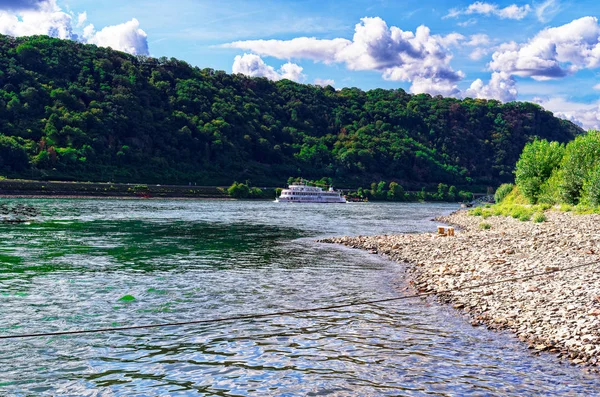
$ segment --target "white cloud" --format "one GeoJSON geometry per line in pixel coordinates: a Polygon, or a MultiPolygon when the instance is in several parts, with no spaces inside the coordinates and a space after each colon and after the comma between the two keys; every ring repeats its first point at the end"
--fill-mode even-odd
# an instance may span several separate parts
{"type": "Polygon", "coordinates": [[[475,34],[470,36],[470,40],[464,44],[468,46],[478,46],[490,44],[490,39],[488,35],[484,34],[475,34]]]}
{"type": "MultiPolygon", "coordinates": [[[[21,36],[44,35],[64,39],[78,40],[87,43],[110,47],[136,55],[149,55],[146,33],[139,28],[139,22],[135,19],[120,25],[104,27],[100,32],[95,32],[93,25],[89,25],[84,28],[82,38],[74,32],[74,26],[73,16],[65,12],[57,5],[56,0],[38,1],[30,0],[22,2],[29,4],[35,3],[37,7],[25,7],[0,10],[0,33],[17,37],[21,36]]],[[[87,12],[78,14],[75,27],[80,28],[87,19],[87,12]]]]}
{"type": "Polygon", "coordinates": [[[340,38],[326,40],[304,37],[287,40],[265,40],[239,41],[223,45],[223,47],[248,50],[260,55],[269,56],[281,59],[308,59],[325,63],[344,63],[349,70],[369,70],[381,72],[383,78],[388,80],[412,82],[411,92],[423,92],[429,89],[434,92],[455,95],[459,92],[454,84],[465,76],[461,71],[454,71],[450,65],[452,57],[448,47],[459,43],[464,37],[455,33],[446,36],[432,35],[426,26],[419,26],[415,32],[404,31],[394,26],[390,27],[380,18],[363,18],[355,27],[355,32],[352,40],[340,38]]]}
{"type": "Polygon", "coordinates": [[[0,33],[13,36],[46,35],[63,39],[73,39],[77,37],[73,32],[72,25],[72,17],[68,14],[63,12],[57,5],[55,0],[45,2],[40,2],[38,8],[29,8],[19,9],[15,11],[0,11],[0,33]]]}
{"type": "Polygon", "coordinates": [[[298,65],[289,62],[281,66],[278,72],[271,66],[267,65],[262,59],[261,57],[255,54],[245,54],[242,56],[236,56],[232,67],[232,72],[238,74],[243,74],[252,77],[264,77],[274,81],[285,79],[296,81],[303,81],[306,76],[302,74],[303,68],[298,65]]]}
{"type": "Polygon", "coordinates": [[[464,15],[473,15],[496,16],[502,19],[506,19],[521,20],[531,12],[531,7],[527,4],[523,6],[517,6],[515,3],[504,8],[501,8],[496,4],[489,3],[478,1],[468,6],[466,9],[451,9],[449,12],[444,18],[455,18],[464,15]]]}
{"type": "Polygon", "coordinates": [[[475,60],[479,60],[481,59],[489,53],[491,51],[487,48],[476,48],[469,54],[470,59],[475,60]]]}
{"type": "Polygon", "coordinates": [[[306,37],[299,37],[288,41],[276,40],[258,40],[238,41],[222,45],[225,48],[234,48],[251,51],[262,56],[269,56],[281,59],[287,59],[296,58],[309,59],[326,63],[331,63],[336,61],[336,54],[350,44],[350,40],[342,39],[324,40],[306,37]]]}
{"type": "Polygon", "coordinates": [[[600,90],[600,84],[597,84],[593,86],[593,89],[596,90],[600,90]]]}
{"type": "Polygon", "coordinates": [[[552,111],[555,116],[571,121],[585,129],[600,129],[600,101],[593,103],[585,103],[571,102],[562,97],[553,97],[551,98],[534,98],[534,102],[538,103],[546,109],[552,111]]]}
{"type": "Polygon", "coordinates": [[[457,25],[462,27],[466,27],[469,26],[474,25],[477,23],[477,19],[473,18],[471,18],[463,22],[458,22],[457,25]]]}
{"type": "Polygon", "coordinates": [[[490,81],[487,85],[480,79],[475,80],[471,85],[470,88],[465,91],[464,95],[468,97],[484,99],[494,99],[506,102],[516,100],[518,93],[515,80],[509,74],[501,72],[494,72],[491,77],[490,81]]]}
{"type": "Polygon", "coordinates": [[[489,46],[491,42],[490,38],[485,34],[476,34],[470,36],[470,40],[464,43],[466,46],[477,47],[470,53],[469,57],[473,60],[479,60],[489,53],[491,50],[489,46]]]}
{"type": "Polygon", "coordinates": [[[87,12],[84,11],[84,12],[78,14],[77,27],[81,27],[84,25],[87,20],[87,12]]]}
{"type": "Polygon", "coordinates": [[[110,47],[115,50],[122,51],[135,55],[149,55],[147,35],[139,26],[139,21],[135,18],[127,22],[119,25],[105,27],[100,32],[94,32],[94,25],[88,25],[85,29],[85,38],[88,43],[104,47],[110,47]]]}
{"type": "Polygon", "coordinates": [[[306,75],[302,74],[303,68],[296,64],[289,62],[281,66],[280,71],[282,79],[288,79],[293,81],[297,81],[299,82],[304,81],[306,75]]]}
{"type": "Polygon", "coordinates": [[[335,81],[332,79],[324,79],[316,78],[313,83],[320,86],[325,87],[329,85],[333,86],[335,85],[335,81]]]}
{"type": "Polygon", "coordinates": [[[561,8],[560,4],[558,0],[546,0],[539,4],[535,8],[535,12],[537,17],[540,22],[545,23],[549,21],[553,18],[559,13],[561,8]]]}
{"type": "Polygon", "coordinates": [[[600,66],[600,26],[596,17],[584,17],[558,27],[544,29],[526,43],[518,44],[513,42],[502,44],[492,56],[493,60],[489,65],[492,70],[525,77],[531,77],[538,80],[554,79],[564,77],[581,69],[592,69],[600,66]]]}

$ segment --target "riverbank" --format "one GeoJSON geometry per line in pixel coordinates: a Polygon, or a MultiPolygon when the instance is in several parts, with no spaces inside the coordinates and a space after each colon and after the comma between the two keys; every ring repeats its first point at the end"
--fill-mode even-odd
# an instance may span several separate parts
{"type": "Polygon", "coordinates": [[[485,325],[492,329],[505,329],[513,332],[534,351],[548,351],[575,364],[586,365],[597,373],[600,354],[600,264],[519,281],[504,283],[476,289],[444,293],[440,291],[528,275],[600,260],[600,215],[576,215],[558,212],[546,212],[547,221],[542,223],[522,222],[513,218],[493,216],[484,220],[478,216],[468,216],[463,210],[437,220],[460,228],[455,237],[441,237],[435,234],[420,234],[327,238],[320,242],[343,244],[350,247],[365,249],[411,265],[408,271],[411,282],[418,291],[437,293],[441,300],[468,314],[473,325],[485,325]],[[491,226],[488,230],[481,230],[480,225],[483,221],[491,226]]]}
{"type": "Polygon", "coordinates": [[[103,183],[77,182],[45,181],[11,180],[0,180],[0,197],[21,198],[92,198],[96,197],[103,198],[186,198],[209,199],[230,199],[225,188],[208,186],[161,185],[103,183]]]}

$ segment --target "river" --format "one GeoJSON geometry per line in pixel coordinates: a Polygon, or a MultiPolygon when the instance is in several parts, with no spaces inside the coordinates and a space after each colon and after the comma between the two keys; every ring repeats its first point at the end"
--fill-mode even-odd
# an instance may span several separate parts
{"type": "MultiPolygon", "coordinates": [[[[304,308],[391,297],[411,293],[404,276],[405,266],[362,251],[315,243],[316,238],[326,236],[434,232],[432,217],[454,211],[456,204],[350,203],[344,205],[282,204],[267,202],[67,199],[5,200],[0,203],[29,203],[41,209],[42,217],[29,225],[0,224],[0,335],[5,335],[173,322],[304,308]]],[[[195,395],[218,396],[449,396],[596,395],[600,389],[600,377],[559,361],[551,354],[534,355],[511,334],[472,327],[463,315],[430,299],[414,298],[390,303],[251,320],[70,336],[0,340],[0,395],[17,396],[178,396],[195,395]]]]}

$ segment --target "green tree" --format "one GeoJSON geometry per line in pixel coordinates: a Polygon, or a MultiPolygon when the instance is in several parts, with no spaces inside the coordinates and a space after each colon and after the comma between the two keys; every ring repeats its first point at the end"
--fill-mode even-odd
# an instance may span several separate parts
{"type": "Polygon", "coordinates": [[[584,186],[588,183],[587,194],[591,193],[593,183],[590,182],[595,178],[594,173],[600,161],[600,131],[592,130],[587,133],[578,137],[567,145],[561,166],[560,175],[560,184],[559,188],[563,200],[571,204],[575,204],[579,203],[584,193],[584,186]]]}
{"type": "Polygon", "coordinates": [[[389,189],[387,195],[388,200],[393,201],[403,201],[406,199],[405,194],[403,187],[396,182],[391,182],[389,186],[389,189]]]}
{"type": "Polygon", "coordinates": [[[248,198],[250,194],[250,189],[247,185],[242,183],[234,182],[227,190],[228,193],[230,197],[241,199],[246,198],[248,198]]]}
{"type": "Polygon", "coordinates": [[[538,197],[541,191],[542,184],[549,179],[553,171],[561,164],[565,151],[565,147],[557,142],[550,142],[536,139],[526,145],[516,165],[516,183],[523,195],[534,205],[538,200],[538,197]]]}

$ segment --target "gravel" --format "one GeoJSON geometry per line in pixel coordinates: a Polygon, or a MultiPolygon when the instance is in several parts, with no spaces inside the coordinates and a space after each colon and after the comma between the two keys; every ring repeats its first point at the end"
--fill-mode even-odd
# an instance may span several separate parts
{"type": "Polygon", "coordinates": [[[588,366],[593,371],[599,371],[600,343],[600,264],[591,264],[600,260],[600,215],[577,215],[552,211],[546,212],[547,221],[542,223],[524,222],[511,218],[495,216],[485,219],[459,211],[446,217],[437,218],[439,222],[455,226],[457,230],[455,237],[426,234],[344,237],[323,239],[319,242],[341,244],[370,251],[410,265],[408,271],[411,284],[420,292],[434,293],[443,301],[468,314],[473,326],[484,325],[492,329],[505,329],[513,332],[534,351],[548,351],[575,364],[588,366]],[[527,279],[461,291],[445,292],[447,290],[556,270],[587,263],[593,265],[527,279]],[[482,221],[492,226],[484,231],[479,227],[482,221]]]}

